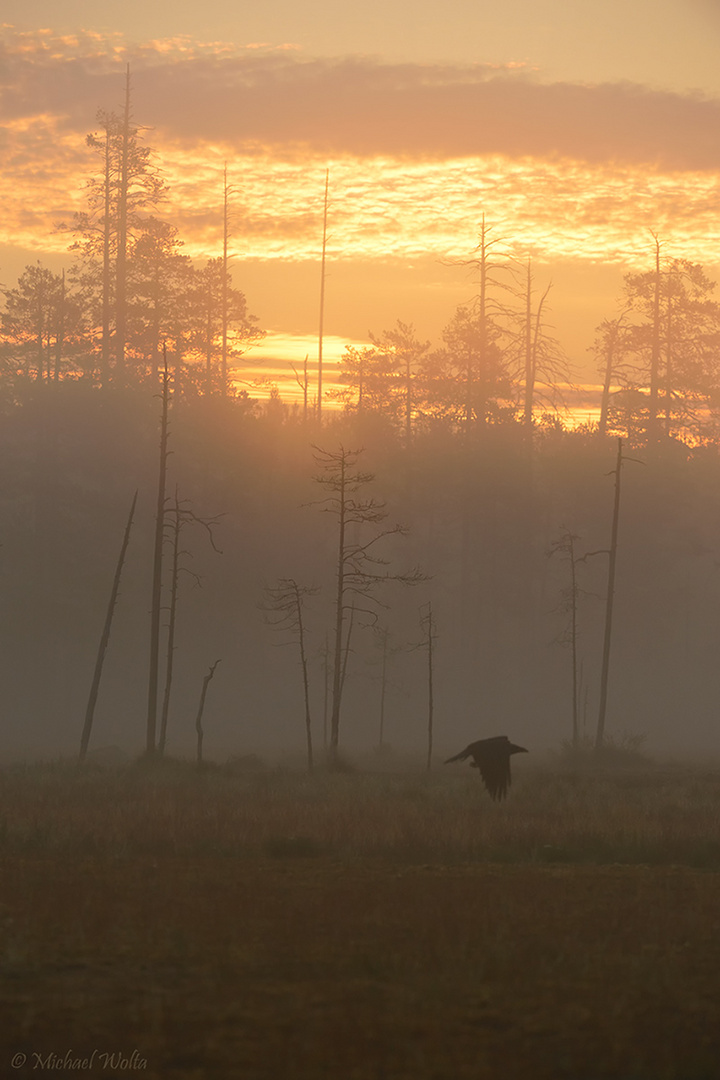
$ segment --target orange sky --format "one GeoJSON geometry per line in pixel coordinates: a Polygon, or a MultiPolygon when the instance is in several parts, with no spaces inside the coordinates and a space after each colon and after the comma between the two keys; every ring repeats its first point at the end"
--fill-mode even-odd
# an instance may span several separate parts
{"type": "Polygon", "coordinates": [[[387,60],[360,55],[310,56],[293,41],[199,44],[190,37],[171,33],[131,44],[122,32],[5,28],[2,37],[2,173],[0,177],[0,280],[8,286],[31,258],[66,260],[67,237],[54,228],[83,206],[85,180],[97,163],[83,142],[98,109],[119,109],[125,63],[132,63],[134,113],[169,183],[169,200],[159,211],[179,226],[186,252],[201,259],[220,252],[223,163],[234,189],[232,251],[236,283],[274,342],[296,340],[298,364],[316,329],[324,170],[330,168],[330,196],[326,330],[340,340],[361,341],[402,319],[435,340],[457,306],[473,297],[473,277],[457,263],[471,256],[483,212],[509,253],[522,260],[532,254],[540,289],[552,278],[551,316],[557,335],[578,366],[585,365],[594,325],[611,313],[624,271],[649,265],[654,230],[668,253],[705,263],[713,274],[720,250],[720,102],[716,87],[690,92],[658,77],[654,85],[622,81],[555,81],[529,58],[484,57],[477,61],[387,60]]]}

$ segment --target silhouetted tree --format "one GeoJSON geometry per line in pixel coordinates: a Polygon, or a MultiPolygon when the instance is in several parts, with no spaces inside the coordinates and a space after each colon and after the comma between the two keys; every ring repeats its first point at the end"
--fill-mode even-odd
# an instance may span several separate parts
{"type": "Polygon", "coordinates": [[[204,730],[202,726],[202,720],[208,688],[217,667],[221,661],[218,659],[210,668],[203,681],[201,693],[195,725],[197,738],[196,751],[196,761],[198,769],[202,768],[203,762],[203,750],[204,730]]]}
{"type": "Polygon", "coordinates": [[[369,335],[378,357],[382,357],[390,376],[390,384],[394,391],[392,396],[397,404],[399,413],[402,418],[405,446],[410,447],[412,440],[413,419],[417,406],[415,384],[421,360],[430,347],[430,341],[421,342],[416,336],[414,326],[398,320],[395,329],[383,331],[379,336],[369,335]]]}
{"type": "Polygon", "coordinates": [[[158,743],[158,754],[161,758],[165,751],[174,666],[175,640],[180,575],[184,572],[189,577],[193,579],[196,585],[200,585],[201,581],[200,576],[181,564],[181,556],[190,554],[180,547],[182,530],[188,525],[198,524],[206,530],[212,548],[218,555],[222,553],[215,543],[213,528],[219,521],[219,517],[203,518],[195,514],[186,501],[179,500],[177,485],[173,505],[169,513],[166,506],[166,524],[169,515],[171,556],[169,591],[167,649],[164,692],[161,713],[160,733],[158,743]]]}
{"type": "Polygon", "coordinates": [[[153,150],[144,144],[140,128],[133,122],[129,64],[126,70],[124,98],[121,115],[99,111],[98,119],[103,135],[90,134],[86,142],[100,154],[101,174],[90,178],[87,190],[88,209],[76,214],[68,228],[76,237],[70,248],[79,254],[79,263],[73,268],[73,277],[92,312],[93,323],[100,328],[100,355],[98,365],[101,384],[105,386],[111,373],[111,357],[114,353],[114,378],[121,383],[126,380],[125,367],[128,332],[129,305],[131,301],[131,267],[137,241],[145,222],[165,195],[165,185],[153,162],[153,150]]]}
{"type": "Polygon", "coordinates": [[[189,339],[190,346],[200,360],[202,375],[197,379],[199,387],[206,396],[224,393],[222,372],[223,334],[229,335],[225,340],[225,365],[242,357],[248,348],[262,340],[266,333],[255,326],[256,318],[248,313],[244,294],[230,285],[222,258],[208,260],[204,267],[194,271],[189,315],[191,320],[189,339]],[[221,359],[221,366],[217,361],[219,351],[221,359]]]}
{"type": "Polygon", "coordinates": [[[286,639],[280,644],[294,644],[298,647],[303,680],[304,710],[308,771],[312,771],[314,763],[313,756],[312,730],[309,693],[308,668],[305,643],[306,633],[303,614],[305,600],[319,591],[316,587],[300,586],[293,578],[279,579],[275,587],[265,587],[266,600],[263,609],[273,630],[281,633],[286,639]]]}
{"type": "Polygon", "coordinates": [[[561,593],[560,611],[570,615],[569,626],[558,639],[561,644],[569,643],[571,647],[572,665],[572,741],[573,750],[577,751],[579,744],[579,730],[578,717],[579,713],[578,658],[578,634],[577,625],[578,603],[580,592],[577,582],[577,568],[578,558],[575,551],[575,544],[579,537],[568,529],[564,529],[560,537],[552,542],[548,555],[562,555],[567,560],[570,572],[570,585],[564,588],[561,593]]]}
{"type": "Polygon", "coordinates": [[[165,524],[167,464],[168,460],[170,384],[165,348],[163,354],[164,363],[162,377],[158,482],[152,568],[150,647],[146,736],[146,754],[150,757],[155,756],[159,672],[160,633],[163,551],[165,524]]]}
{"type": "Polygon", "coordinates": [[[545,319],[547,298],[553,283],[549,283],[535,307],[533,301],[533,287],[534,283],[531,261],[528,258],[524,286],[520,294],[524,310],[518,315],[515,337],[519,366],[518,374],[522,382],[523,392],[523,423],[526,430],[532,429],[535,403],[538,399],[555,411],[563,400],[559,384],[570,381],[569,363],[556,339],[550,334],[545,319]]]}
{"type": "Polygon", "coordinates": [[[356,465],[362,450],[348,450],[341,445],[336,452],[315,447],[315,460],[321,470],[314,479],[328,491],[328,496],[316,504],[337,519],[337,547],[333,663],[332,707],[329,751],[331,763],[337,762],[343,681],[343,657],[346,653],[345,624],[347,612],[352,609],[364,612],[374,623],[377,608],[365,606],[373,603],[375,589],[384,582],[395,581],[410,585],[426,579],[417,569],[405,574],[394,574],[382,569],[390,561],[375,554],[375,546],[390,535],[404,535],[407,531],[403,526],[397,525],[378,531],[367,540],[358,539],[366,526],[377,526],[387,518],[386,504],[371,497],[363,498],[362,494],[374,480],[374,475],[360,470],[356,465]]]}
{"type": "Polygon", "coordinates": [[[76,356],[81,338],[80,325],[80,311],[77,298],[67,293],[64,274],[56,275],[38,262],[26,267],[14,288],[1,290],[5,300],[5,309],[0,317],[0,323],[6,356],[16,373],[26,379],[57,381],[60,375],[66,347],[70,346],[76,356]]]}
{"type": "Polygon", "coordinates": [[[79,761],[83,762],[86,756],[89,743],[105,657],[109,641],[113,618],[118,596],[121,577],[130,536],[137,499],[138,492],[136,490],[131,506],[116,567],[105,621],[100,640],[81,738],[79,761]]]}

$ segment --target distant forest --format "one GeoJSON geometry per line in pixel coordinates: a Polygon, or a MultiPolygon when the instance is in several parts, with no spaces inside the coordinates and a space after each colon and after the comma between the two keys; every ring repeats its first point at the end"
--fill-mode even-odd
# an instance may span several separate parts
{"type": "Polygon", "coordinates": [[[610,737],[647,736],[649,747],[695,753],[717,747],[720,582],[720,306],[702,266],[666,255],[658,238],[648,272],[627,274],[618,310],[599,325],[593,348],[603,389],[599,422],[570,428],[564,420],[563,392],[573,380],[570,364],[546,324],[547,293],[535,288],[532,265],[518,266],[483,219],[472,259],[478,296],[456,311],[435,348],[401,320],[362,348],[346,348],[337,381],[320,401],[308,371],[296,373],[305,401],[288,407],[277,392],[261,403],[237,385],[247,351],[263,334],[228,272],[229,188],[225,178],[222,250],[202,267],[185,257],[176,227],[156,215],[165,188],[156,159],[133,121],[129,77],[124,112],[98,115],[97,167],[87,187],[87,209],[66,226],[74,261],[67,275],[32,264],[4,294],[1,328],[0,568],[3,606],[3,755],[76,753],[121,543],[135,489],[138,495],[103,667],[90,745],[155,750],[167,727],[167,753],[193,753],[198,700],[205,689],[205,746],[208,757],[247,753],[372,752],[384,745],[423,756],[433,747],[505,732],[533,750],[596,737],[603,668],[608,668],[606,729],[610,737]],[[609,659],[606,634],[609,564],[616,570],[609,659]]]}

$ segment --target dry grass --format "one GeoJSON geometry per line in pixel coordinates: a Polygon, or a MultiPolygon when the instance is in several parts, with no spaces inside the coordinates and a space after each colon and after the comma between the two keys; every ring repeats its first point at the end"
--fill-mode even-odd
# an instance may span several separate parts
{"type": "MultiPolygon", "coordinates": [[[[712,1080],[720,1054],[720,777],[676,772],[586,778],[524,772],[504,805],[492,805],[473,776],[448,770],[436,777],[256,772],[239,776],[172,766],[77,773],[66,767],[11,769],[0,774],[3,864],[0,911],[4,1030],[0,1044],[0,1075],[28,1075],[34,1059],[14,1072],[8,1066],[13,1053],[140,1051],[146,1080],[242,1077],[246,1080],[491,1080],[712,1080]]],[[[99,1068],[81,1075],[113,1075],[99,1068]]]]}
{"type": "Polygon", "coordinates": [[[137,766],[116,770],[91,769],[81,772],[64,765],[7,769],[0,776],[0,844],[7,850],[127,855],[146,854],[181,855],[323,854],[340,858],[374,857],[410,861],[466,861],[677,864],[720,869],[720,772],[650,770],[597,774],[530,771],[518,777],[506,804],[491,803],[472,771],[466,769],[426,774],[304,773],[265,769],[237,776],[217,767],[198,774],[191,765],[169,761],[159,768],[137,766]]]}

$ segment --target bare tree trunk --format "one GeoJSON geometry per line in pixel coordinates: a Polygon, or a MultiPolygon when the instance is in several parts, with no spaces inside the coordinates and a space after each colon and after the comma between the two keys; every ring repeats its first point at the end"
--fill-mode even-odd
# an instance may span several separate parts
{"type": "Polygon", "coordinates": [[[64,343],[66,292],[65,271],[63,268],[61,279],[61,283],[58,310],[58,318],[56,334],[56,351],[53,378],[55,383],[59,382],[63,353],[64,343]]]}
{"type": "Polygon", "coordinates": [[[111,137],[110,133],[112,120],[108,117],[105,121],[105,133],[104,205],[103,228],[103,264],[102,287],[102,321],[101,344],[100,381],[103,390],[107,387],[109,381],[110,359],[110,323],[111,301],[110,297],[111,279],[111,166],[111,137]]]}
{"type": "Polygon", "coordinates": [[[531,292],[532,286],[531,262],[528,258],[527,271],[525,325],[525,375],[524,398],[524,409],[523,420],[525,428],[529,430],[532,426],[532,420],[534,389],[534,377],[532,347],[532,297],[531,292]]]}
{"type": "Polygon", "coordinates": [[[207,297],[206,341],[206,371],[205,375],[206,389],[206,396],[210,397],[212,394],[212,355],[213,337],[212,314],[212,283],[209,274],[208,278],[207,297]]]}
{"type": "Polygon", "coordinates": [[[169,394],[169,379],[166,349],[164,345],[163,356],[162,397],[158,487],[153,557],[153,569],[151,603],[151,628],[147,723],[146,753],[150,757],[154,756],[155,748],[159,670],[159,653],[162,577],[162,557],[165,517],[165,496],[168,450],[169,427],[168,422],[169,394]]]}
{"type": "MultiPolygon", "coordinates": [[[[487,309],[488,267],[488,231],[483,212],[480,236],[480,257],[479,261],[480,273],[479,314],[479,346],[477,362],[478,380],[480,391],[479,399],[475,412],[478,423],[485,424],[487,417],[487,389],[488,383],[487,360],[487,326],[488,320],[487,309]]],[[[466,394],[466,414],[465,419],[466,433],[471,429],[473,413],[473,379],[472,362],[469,360],[466,394]]]]}
{"type": "Polygon", "coordinates": [[[672,437],[672,384],[674,375],[673,368],[672,341],[672,318],[673,312],[671,291],[668,287],[666,330],[666,354],[665,377],[665,433],[668,437],[672,437]]]}
{"type": "Polygon", "coordinates": [[[177,602],[179,567],[179,546],[181,525],[180,505],[176,486],[174,506],[173,539],[173,546],[167,645],[166,674],[161,715],[160,733],[158,745],[158,756],[163,757],[165,749],[172,683],[177,602]]]}
{"type": "Polygon", "coordinates": [[[650,442],[656,442],[658,433],[657,428],[657,419],[659,403],[660,375],[660,300],[661,284],[660,261],[660,240],[655,235],[655,282],[653,308],[652,343],[651,354],[650,389],[648,427],[648,438],[650,442]]]}
{"type": "Polygon", "coordinates": [[[341,683],[341,700],[344,689],[347,672],[347,668],[352,634],[354,623],[355,608],[352,605],[350,612],[350,616],[344,650],[341,683]]]}
{"type": "Polygon", "coordinates": [[[202,720],[207,692],[209,684],[213,677],[220,660],[217,660],[210,668],[208,674],[204,677],[199,705],[195,726],[197,737],[197,744],[196,759],[198,768],[202,767],[203,761],[202,752],[204,733],[202,725],[202,720]]]}
{"type": "Polygon", "coordinates": [[[122,382],[124,378],[127,325],[127,248],[130,140],[130,67],[128,63],[126,73],[125,103],[121,134],[120,177],[118,200],[118,224],[116,266],[116,327],[116,356],[117,376],[122,382]]]}
{"type": "Polygon", "coordinates": [[[137,490],[132,501],[114,577],[104,626],[99,645],[91,688],[86,711],[81,741],[79,759],[80,763],[85,759],[90,738],[105,656],[108,646],[112,622],[120,584],[121,576],[129,540],[137,499],[137,490]]]}
{"type": "Polygon", "coordinates": [[[314,764],[313,757],[312,733],[309,695],[309,685],[307,660],[305,650],[305,644],[304,625],[302,615],[302,604],[300,592],[296,586],[295,596],[301,663],[303,674],[306,738],[308,771],[312,772],[314,764]]]}
{"type": "Polygon", "coordinates": [[[317,415],[319,423],[322,418],[323,381],[323,344],[324,322],[325,279],[326,257],[327,229],[328,194],[329,184],[329,169],[326,169],[326,177],[324,203],[322,252],[321,263],[320,303],[319,322],[318,359],[318,382],[317,415]]]}
{"type": "Polygon", "coordinates": [[[45,323],[47,318],[46,307],[46,300],[44,284],[41,277],[38,282],[37,302],[35,335],[37,351],[36,381],[42,382],[44,371],[44,337],[45,323]]]}
{"type": "Polygon", "coordinates": [[[622,452],[622,439],[618,439],[618,448],[615,472],[615,492],[613,518],[609,559],[607,596],[600,692],[600,702],[595,747],[597,751],[603,747],[607,703],[613,608],[614,596],[621,486],[622,452]]]}
{"type": "Polygon", "coordinates": [[[607,431],[608,416],[615,350],[618,329],[617,322],[608,333],[604,381],[601,402],[601,407],[598,428],[598,434],[603,438],[607,431]]]}
{"type": "Polygon", "coordinates": [[[347,464],[345,455],[341,455],[339,463],[340,472],[338,498],[339,516],[335,627],[332,703],[330,742],[330,762],[336,762],[338,750],[340,711],[342,684],[342,657],[344,610],[345,537],[346,495],[345,489],[347,464]]]}
{"type": "Polygon", "coordinates": [[[223,278],[222,285],[222,342],[221,365],[221,394],[224,398],[228,392],[228,366],[227,362],[228,350],[228,204],[229,190],[227,182],[227,165],[225,162],[224,171],[223,231],[223,244],[222,267],[223,278]]]}
{"type": "Polygon", "coordinates": [[[329,689],[329,656],[330,654],[328,636],[326,632],[325,638],[324,657],[323,655],[324,689],[323,722],[323,746],[324,752],[328,750],[329,689]]]}

